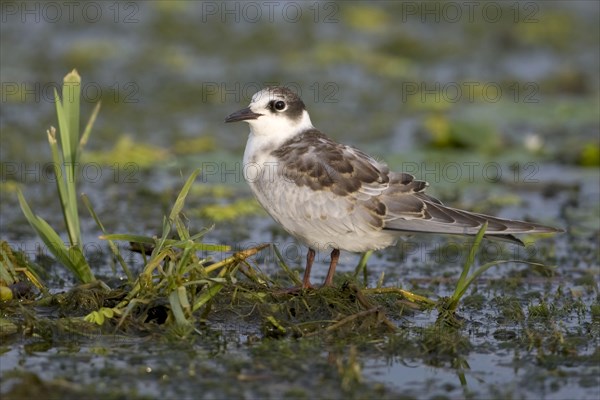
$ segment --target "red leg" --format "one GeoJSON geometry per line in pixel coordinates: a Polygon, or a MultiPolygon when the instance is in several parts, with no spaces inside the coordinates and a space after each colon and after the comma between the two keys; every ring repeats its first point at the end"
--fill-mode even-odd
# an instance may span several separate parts
{"type": "Polygon", "coordinates": [[[312,286],[310,282],[310,275],[312,266],[315,256],[315,251],[311,248],[309,248],[308,251],[307,255],[307,259],[305,271],[303,279],[302,288],[305,289],[312,288],[312,286]]]}
{"type": "Polygon", "coordinates": [[[332,284],[333,278],[338,261],[340,253],[339,249],[334,249],[331,254],[331,257],[330,266],[325,280],[323,286],[332,286],[332,284]]]}

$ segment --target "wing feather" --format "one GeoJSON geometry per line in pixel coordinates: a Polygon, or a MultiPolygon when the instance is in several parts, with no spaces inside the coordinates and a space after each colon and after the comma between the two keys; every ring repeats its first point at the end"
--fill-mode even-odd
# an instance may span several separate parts
{"type": "MultiPolygon", "coordinates": [[[[485,236],[496,236],[500,239],[521,243],[511,234],[541,232],[558,232],[562,230],[542,225],[523,221],[503,219],[483,214],[469,212],[446,206],[440,201],[424,192],[429,183],[415,179],[411,174],[390,172],[386,164],[377,161],[365,153],[355,148],[337,143],[314,128],[305,132],[288,141],[271,153],[275,157],[285,166],[281,172],[287,181],[301,187],[305,186],[317,192],[344,197],[345,202],[338,201],[333,203],[346,205],[348,215],[347,228],[365,231],[366,227],[391,231],[475,235],[484,223],[489,223],[485,236]]],[[[315,212],[323,213],[332,212],[332,202],[328,200],[327,205],[314,205],[315,212]]]]}

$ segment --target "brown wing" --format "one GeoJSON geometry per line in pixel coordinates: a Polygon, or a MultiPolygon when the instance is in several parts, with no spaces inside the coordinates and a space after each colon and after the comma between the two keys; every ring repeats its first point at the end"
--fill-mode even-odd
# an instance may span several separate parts
{"type": "Polygon", "coordinates": [[[372,195],[377,195],[387,188],[390,182],[389,171],[386,165],[378,162],[359,150],[354,148],[336,143],[317,130],[309,130],[285,143],[279,148],[271,153],[281,161],[284,166],[282,173],[284,177],[300,186],[306,186],[316,191],[321,190],[330,191],[337,195],[342,196],[360,192],[372,195]]]}

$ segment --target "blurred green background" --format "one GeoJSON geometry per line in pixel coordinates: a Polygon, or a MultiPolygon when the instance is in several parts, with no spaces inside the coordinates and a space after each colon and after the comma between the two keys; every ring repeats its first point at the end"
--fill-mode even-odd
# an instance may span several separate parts
{"type": "Polygon", "coordinates": [[[2,162],[39,160],[38,145],[45,146],[43,132],[53,121],[52,90],[72,68],[77,68],[84,80],[84,99],[91,103],[102,100],[103,108],[90,146],[104,151],[127,135],[135,141],[178,153],[195,152],[187,143],[240,153],[244,142],[238,128],[222,125],[223,117],[247,102],[256,90],[268,84],[284,84],[301,93],[317,127],[340,139],[377,148],[384,153],[409,153],[426,145],[469,148],[477,152],[523,148],[524,138],[538,135],[549,158],[563,164],[598,164],[587,144],[598,144],[598,2],[497,2],[466,4],[458,2],[196,2],[156,1],[114,3],[93,2],[67,6],[53,3],[5,2],[2,7],[1,79],[2,83],[2,162]]]}
{"type": "MultiPolygon", "coordinates": [[[[560,278],[552,282],[552,291],[562,293],[559,283],[579,291],[575,277],[588,277],[589,299],[597,295],[598,244],[600,217],[600,27],[600,3],[596,1],[419,2],[407,1],[300,2],[296,1],[242,2],[149,1],[145,2],[0,2],[0,238],[33,257],[42,252],[16,201],[16,187],[21,184],[34,209],[61,232],[62,218],[56,196],[45,130],[56,122],[52,91],[74,67],[83,78],[83,119],[101,99],[102,108],[82,161],[81,191],[87,193],[107,231],[154,235],[161,230],[163,220],[185,178],[198,166],[205,172],[193,189],[185,208],[193,232],[216,221],[218,228],[206,238],[231,245],[269,241],[288,243],[291,239],[268,218],[253,199],[241,176],[241,160],[248,127],[222,123],[227,114],[246,106],[254,92],[267,85],[286,85],[301,94],[316,127],[338,140],[361,148],[396,168],[432,182],[429,192],[456,206],[517,218],[528,218],[566,228],[569,232],[542,243],[538,256],[558,260],[560,278]]],[[[471,391],[489,397],[540,397],[550,384],[555,398],[589,397],[597,391],[597,375],[581,367],[570,382],[550,366],[536,367],[535,355],[528,354],[529,370],[512,351],[502,352],[502,335],[492,337],[485,327],[502,319],[494,305],[488,302],[475,312],[482,317],[477,350],[469,354],[471,391]]],[[[375,390],[406,385],[413,396],[444,394],[461,398],[454,369],[434,368],[418,359],[415,366],[378,358],[365,355],[363,364],[383,386],[367,385],[375,390]]],[[[443,296],[439,276],[458,277],[458,264],[408,256],[391,247],[372,263],[372,280],[385,270],[386,285],[422,278],[443,296]]],[[[87,254],[94,267],[110,275],[106,244],[98,240],[99,229],[84,211],[82,230],[88,243],[87,254]]],[[[333,398],[349,394],[339,390],[337,374],[301,384],[295,376],[284,378],[318,396],[325,381],[333,398]]],[[[172,375],[173,387],[141,387],[141,393],[198,393],[186,374],[172,375]]],[[[255,380],[256,393],[280,396],[278,363],[271,381],[255,380]]],[[[83,368],[67,354],[50,373],[53,378],[83,368]]],[[[166,362],[179,367],[188,348],[172,359],[159,353],[155,367],[166,362]]],[[[148,350],[146,343],[132,350],[135,365],[154,362],[137,358],[148,350]]],[[[343,255],[339,271],[346,272],[356,264],[351,255],[343,255]]],[[[525,306],[540,292],[541,282],[523,297],[518,300],[525,306]]],[[[5,362],[16,367],[24,356],[15,348],[5,362]]],[[[330,371],[330,360],[321,354],[314,359],[322,370],[330,371]]],[[[24,365],[47,366],[48,353],[42,353],[40,362],[28,358],[24,365]]],[[[565,330],[583,329],[580,320],[571,319],[565,330]]],[[[222,356],[231,358],[234,371],[239,357],[237,350],[222,356]]],[[[597,343],[585,347],[584,355],[598,354],[597,343]]],[[[290,263],[299,267],[304,257],[299,251],[290,263]]],[[[97,383],[93,365],[86,373],[97,383]]],[[[423,324],[426,317],[417,317],[410,323],[423,324]]],[[[305,366],[312,357],[294,361],[305,366]]],[[[276,263],[259,261],[269,269],[276,263]]]]}

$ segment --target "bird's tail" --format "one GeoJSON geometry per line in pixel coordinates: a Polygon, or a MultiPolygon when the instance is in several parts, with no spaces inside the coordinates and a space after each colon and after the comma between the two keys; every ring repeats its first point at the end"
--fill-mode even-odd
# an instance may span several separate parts
{"type": "Polygon", "coordinates": [[[489,224],[485,233],[485,237],[523,245],[523,242],[513,235],[518,234],[541,233],[554,233],[565,232],[562,229],[525,221],[506,219],[491,216],[447,207],[437,202],[424,199],[427,205],[427,214],[421,218],[394,218],[386,221],[384,229],[401,232],[449,234],[471,236],[477,234],[485,222],[489,224]]]}

